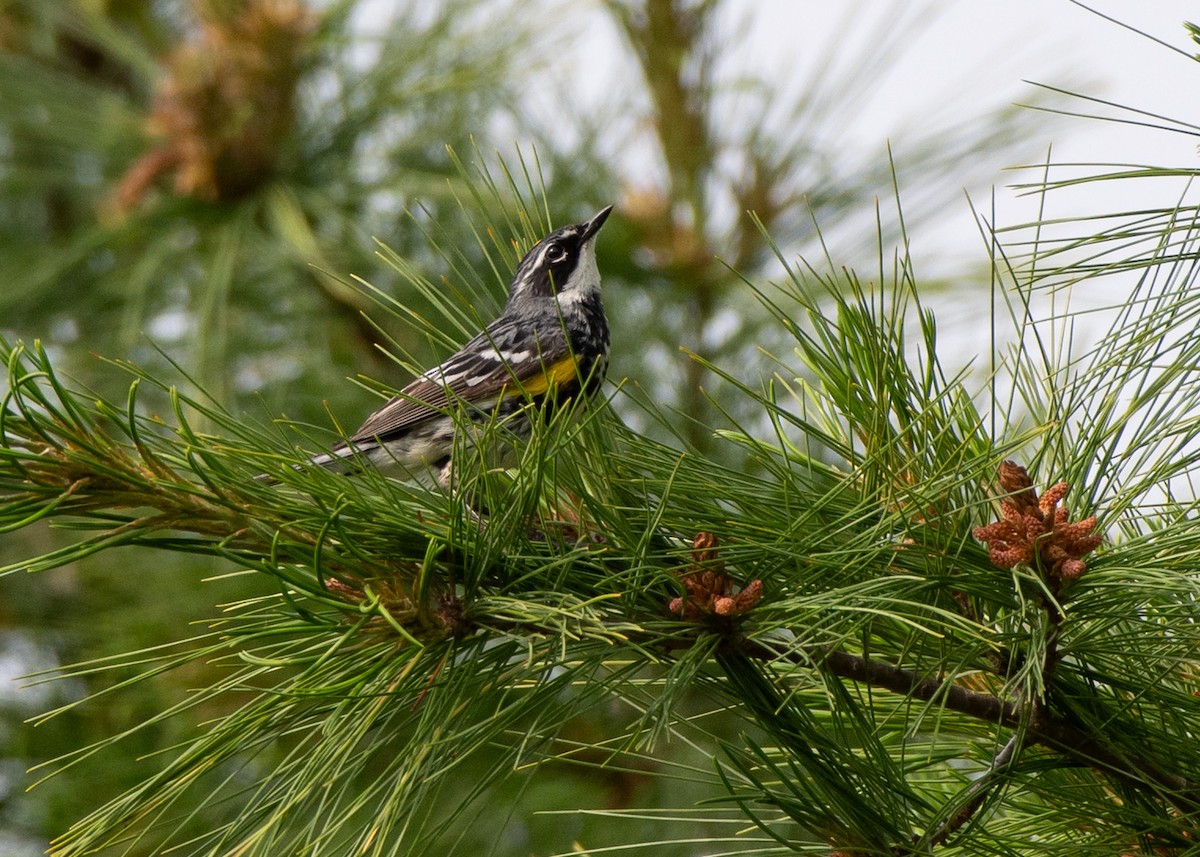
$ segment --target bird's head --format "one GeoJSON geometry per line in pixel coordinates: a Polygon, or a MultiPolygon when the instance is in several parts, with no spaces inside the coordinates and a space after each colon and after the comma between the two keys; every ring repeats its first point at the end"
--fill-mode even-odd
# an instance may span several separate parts
{"type": "Polygon", "coordinates": [[[599,292],[600,278],[595,259],[595,242],[598,232],[612,210],[612,206],[608,206],[583,223],[564,226],[553,231],[530,249],[519,263],[510,288],[509,303],[527,299],[557,298],[561,305],[584,299],[599,292]]]}

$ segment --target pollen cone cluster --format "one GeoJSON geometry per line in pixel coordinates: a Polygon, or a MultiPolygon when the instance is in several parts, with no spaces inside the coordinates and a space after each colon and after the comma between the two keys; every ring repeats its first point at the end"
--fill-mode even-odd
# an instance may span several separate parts
{"type": "Polygon", "coordinates": [[[761,599],[763,588],[761,580],[754,580],[735,594],[733,581],[727,574],[724,562],[718,556],[718,539],[712,532],[700,532],[695,536],[692,551],[692,565],[680,576],[687,593],[686,597],[675,597],[669,604],[670,611],[690,621],[698,621],[708,616],[733,617],[743,615],[754,607],[761,599]]]}
{"type": "Polygon", "coordinates": [[[1001,568],[1008,569],[1020,564],[1036,567],[1047,579],[1077,579],[1087,568],[1082,558],[1101,544],[1102,536],[1094,534],[1097,521],[1093,515],[1076,522],[1069,521],[1067,509],[1059,506],[1071,487],[1067,482],[1058,482],[1039,496],[1025,468],[1011,461],[1004,461],[999,467],[999,484],[1006,496],[1001,501],[1002,520],[972,530],[974,537],[988,544],[990,562],[1001,568]]]}

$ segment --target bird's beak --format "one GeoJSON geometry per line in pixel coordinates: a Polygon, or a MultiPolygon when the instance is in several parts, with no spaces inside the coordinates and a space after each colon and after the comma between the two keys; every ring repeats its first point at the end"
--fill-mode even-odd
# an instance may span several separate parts
{"type": "Polygon", "coordinates": [[[592,218],[583,224],[584,227],[582,240],[585,242],[595,236],[603,225],[613,208],[611,204],[599,212],[592,218]]]}

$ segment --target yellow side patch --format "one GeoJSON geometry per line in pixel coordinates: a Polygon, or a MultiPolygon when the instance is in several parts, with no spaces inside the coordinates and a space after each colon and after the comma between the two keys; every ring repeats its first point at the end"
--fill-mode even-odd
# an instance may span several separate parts
{"type": "Polygon", "coordinates": [[[578,374],[577,363],[574,355],[568,355],[555,363],[545,367],[545,371],[540,375],[532,378],[523,384],[521,389],[528,395],[535,396],[545,393],[551,385],[561,385],[577,379],[578,374]]]}

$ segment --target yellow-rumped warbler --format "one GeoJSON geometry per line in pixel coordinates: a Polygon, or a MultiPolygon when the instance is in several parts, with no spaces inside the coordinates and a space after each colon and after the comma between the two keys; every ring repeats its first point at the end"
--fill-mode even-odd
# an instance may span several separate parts
{"type": "Polygon", "coordinates": [[[346,440],[310,462],[333,469],[361,456],[377,465],[398,464],[411,472],[429,468],[440,470],[440,481],[446,484],[457,424],[449,411],[462,404],[474,422],[518,416],[504,424],[520,436],[529,432],[528,407],[552,392],[558,402],[581,393],[591,395],[600,387],[606,372],[610,338],[600,295],[600,278],[595,259],[596,235],[613,208],[609,205],[588,221],[556,229],[527,251],[516,269],[503,313],[444,363],[421,374],[371,416],[346,440]]]}

